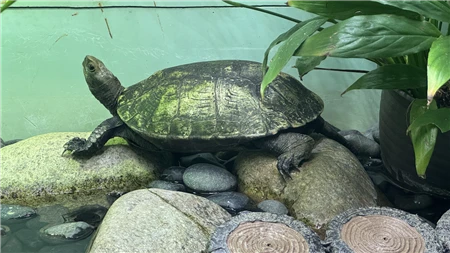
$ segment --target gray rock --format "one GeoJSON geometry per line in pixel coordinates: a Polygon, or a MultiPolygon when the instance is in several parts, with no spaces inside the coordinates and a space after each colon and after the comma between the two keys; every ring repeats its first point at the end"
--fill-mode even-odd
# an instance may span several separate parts
{"type": "Polygon", "coordinates": [[[268,153],[258,152],[242,152],[238,157],[235,164],[239,182],[239,189],[253,200],[259,202],[268,199],[277,199],[286,205],[291,212],[292,216],[307,223],[322,236],[324,236],[324,226],[336,215],[351,208],[363,207],[376,205],[376,193],[373,184],[362,166],[353,154],[344,147],[333,140],[322,138],[316,140],[316,145],[312,152],[311,157],[302,164],[299,171],[292,171],[292,179],[285,182],[279,174],[276,168],[277,161],[276,157],[268,153]]]}
{"type": "Polygon", "coordinates": [[[33,208],[17,205],[13,205],[3,204],[2,202],[1,209],[1,223],[4,224],[9,224],[21,222],[34,217],[37,215],[35,210],[33,208]]]}
{"type": "Polygon", "coordinates": [[[17,236],[11,235],[11,238],[4,242],[3,241],[4,239],[2,238],[2,243],[1,252],[12,252],[14,253],[19,252],[23,252],[23,246],[22,242],[16,237],[17,236]]]}
{"type": "Polygon", "coordinates": [[[107,252],[113,253],[132,252],[184,253],[201,252],[206,252],[207,246],[210,236],[218,225],[222,224],[232,216],[219,206],[207,199],[186,193],[156,189],[142,189],[125,194],[113,203],[103,221],[90,248],[90,253],[107,252]]]}
{"type": "Polygon", "coordinates": [[[166,181],[175,182],[182,182],[183,180],[183,175],[186,169],[185,167],[179,166],[171,166],[170,168],[164,169],[160,176],[161,179],[166,181]]]}
{"type": "Polygon", "coordinates": [[[63,146],[67,141],[76,136],[87,137],[90,133],[50,133],[29,138],[14,144],[2,148],[2,157],[0,164],[2,171],[2,179],[0,183],[0,194],[4,204],[19,204],[31,206],[50,205],[56,202],[67,207],[73,207],[95,203],[107,205],[105,198],[106,193],[114,190],[129,191],[134,189],[143,188],[151,181],[156,178],[156,170],[166,166],[170,161],[159,153],[153,157],[144,152],[139,152],[125,145],[123,139],[115,138],[109,141],[106,147],[102,149],[102,152],[90,158],[74,158],[68,154],[62,155],[63,146]]]}
{"type": "Polygon", "coordinates": [[[235,214],[243,210],[247,207],[248,207],[250,203],[250,199],[244,194],[237,192],[220,192],[214,194],[207,197],[207,199],[217,204],[232,214],[235,214]]]}
{"type": "Polygon", "coordinates": [[[155,188],[167,190],[178,191],[182,191],[182,192],[186,191],[186,187],[182,184],[171,182],[160,180],[155,180],[148,185],[149,188],[155,188]]]}
{"type": "Polygon", "coordinates": [[[75,242],[62,244],[58,245],[46,246],[42,248],[37,252],[42,253],[75,253],[86,252],[86,250],[90,242],[91,237],[88,237],[88,238],[78,241],[75,242]]]}
{"type": "Polygon", "coordinates": [[[365,156],[377,158],[381,157],[380,145],[376,142],[373,140],[368,138],[358,131],[354,130],[350,130],[346,131],[342,131],[338,133],[342,134],[344,137],[357,151],[357,155],[360,156],[365,156]]]}
{"type": "Polygon", "coordinates": [[[231,191],[235,189],[237,184],[236,177],[227,170],[217,166],[205,163],[199,163],[188,167],[183,175],[183,180],[186,186],[196,191],[203,192],[210,192],[231,191]]]}
{"type": "Polygon", "coordinates": [[[437,234],[438,239],[444,247],[447,252],[450,252],[450,210],[448,210],[448,211],[444,213],[440,219],[438,221],[435,230],[437,234]]]}
{"type": "Polygon", "coordinates": [[[66,223],[61,224],[42,228],[39,233],[40,234],[40,238],[48,243],[53,244],[57,244],[66,243],[69,241],[81,240],[91,235],[95,228],[87,223],[83,221],[74,222],[66,223]]]}
{"type": "Polygon", "coordinates": [[[288,210],[286,206],[282,203],[280,201],[274,200],[264,200],[257,205],[257,207],[261,209],[262,211],[271,213],[283,215],[287,215],[288,214],[288,210]]]}

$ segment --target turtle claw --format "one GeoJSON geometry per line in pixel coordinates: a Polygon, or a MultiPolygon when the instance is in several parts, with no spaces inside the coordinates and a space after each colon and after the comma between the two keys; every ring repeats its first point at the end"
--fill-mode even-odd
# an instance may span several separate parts
{"type": "Polygon", "coordinates": [[[77,137],[75,137],[73,138],[64,144],[64,150],[62,154],[63,156],[66,151],[69,151],[73,154],[75,154],[81,151],[85,150],[86,142],[87,142],[86,139],[77,137]]]}
{"type": "Polygon", "coordinates": [[[280,155],[278,158],[277,168],[279,172],[285,180],[286,182],[286,179],[292,179],[291,173],[292,169],[299,170],[298,166],[303,159],[298,159],[293,152],[288,152],[280,155]]]}

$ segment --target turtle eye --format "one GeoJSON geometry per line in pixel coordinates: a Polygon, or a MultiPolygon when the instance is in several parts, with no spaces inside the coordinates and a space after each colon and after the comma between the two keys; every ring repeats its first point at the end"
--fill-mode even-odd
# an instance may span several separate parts
{"type": "Polygon", "coordinates": [[[95,72],[95,67],[93,63],[88,63],[88,65],[87,66],[89,71],[91,72],[95,72]]]}

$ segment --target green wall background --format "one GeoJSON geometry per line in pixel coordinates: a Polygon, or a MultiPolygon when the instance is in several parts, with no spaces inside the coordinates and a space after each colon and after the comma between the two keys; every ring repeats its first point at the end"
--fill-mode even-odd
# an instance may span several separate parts
{"type": "MultiPolygon", "coordinates": [[[[262,13],[230,6],[218,1],[101,1],[102,9],[98,6],[99,1],[19,1],[1,15],[1,137],[5,140],[28,137],[49,132],[68,131],[90,131],[103,120],[110,116],[108,111],[91,95],[84,80],[81,63],[86,54],[93,55],[99,58],[121,81],[124,86],[129,86],[147,77],[159,69],[192,62],[222,59],[241,59],[261,61],[268,45],[281,33],[292,27],[295,23],[262,13]],[[105,23],[106,17],[112,35],[111,39],[105,23]]],[[[377,122],[380,92],[376,91],[352,91],[341,98],[340,93],[361,75],[323,71],[313,71],[305,77],[303,83],[322,97],[325,102],[324,118],[342,129],[355,129],[364,130],[377,122]]],[[[271,5],[265,8],[304,20],[312,15],[286,6],[279,1],[250,1],[246,3],[271,5]]],[[[376,66],[364,60],[350,60],[328,59],[320,66],[347,69],[372,69],[376,66]]],[[[297,77],[293,59],[284,70],[297,77]]]]}

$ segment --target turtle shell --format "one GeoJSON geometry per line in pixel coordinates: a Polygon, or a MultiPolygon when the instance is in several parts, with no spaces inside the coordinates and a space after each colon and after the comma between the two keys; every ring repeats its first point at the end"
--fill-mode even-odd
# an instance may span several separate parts
{"type": "Polygon", "coordinates": [[[317,95],[306,88],[296,79],[284,73],[279,74],[266,90],[262,100],[260,93],[260,85],[262,81],[261,64],[256,62],[236,60],[224,60],[188,64],[165,69],[157,72],[146,79],[127,88],[119,98],[117,111],[122,120],[134,131],[160,148],[175,151],[190,151],[194,152],[236,146],[242,142],[275,134],[284,129],[300,127],[317,118],[323,110],[323,102],[317,95]]]}

